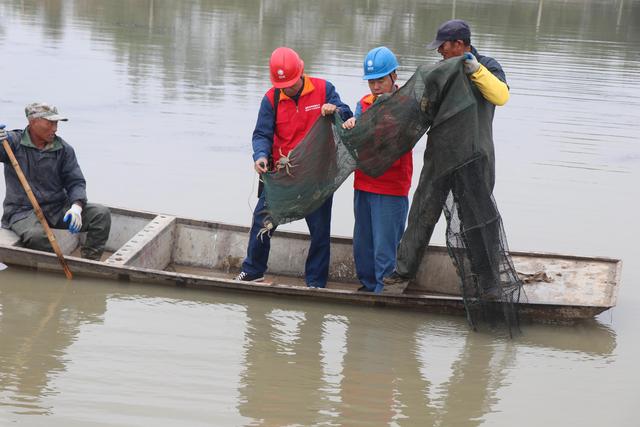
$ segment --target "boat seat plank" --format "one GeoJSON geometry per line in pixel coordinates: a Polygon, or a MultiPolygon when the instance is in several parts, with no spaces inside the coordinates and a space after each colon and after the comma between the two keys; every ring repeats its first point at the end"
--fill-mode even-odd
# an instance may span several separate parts
{"type": "Polygon", "coordinates": [[[11,230],[3,228],[0,228],[0,245],[9,246],[18,246],[20,239],[18,235],[11,230]]]}
{"type": "MultiPolygon", "coordinates": [[[[64,255],[70,255],[73,251],[77,249],[80,243],[85,237],[85,233],[73,234],[66,230],[56,229],[52,229],[58,243],[64,255]]],[[[0,228],[0,245],[9,246],[23,246],[18,235],[16,233],[9,229],[0,228]]]]}
{"type": "Polygon", "coordinates": [[[125,265],[135,267],[163,270],[171,261],[172,250],[175,231],[176,217],[165,215],[158,215],[121,247],[112,254],[105,262],[111,265],[125,265]]]}

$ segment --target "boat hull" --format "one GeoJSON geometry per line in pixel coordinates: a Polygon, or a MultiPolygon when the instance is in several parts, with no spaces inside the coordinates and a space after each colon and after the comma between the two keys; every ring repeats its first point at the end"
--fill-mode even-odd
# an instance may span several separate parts
{"type": "MultiPolygon", "coordinates": [[[[232,280],[241,264],[249,237],[246,227],[112,208],[112,230],[106,247],[112,254],[103,261],[92,261],[67,255],[68,264],[74,274],[126,281],[225,291],[249,292],[384,307],[403,307],[425,312],[464,314],[464,305],[459,293],[458,278],[445,248],[431,247],[427,250],[416,279],[407,293],[400,295],[375,294],[358,292],[350,238],[333,237],[329,285],[326,289],[306,288],[302,279],[309,237],[303,233],[278,232],[273,238],[267,283],[249,283],[232,280]]],[[[515,269],[529,271],[543,269],[553,282],[533,282],[525,285],[526,299],[518,306],[521,318],[541,322],[570,322],[591,318],[615,305],[621,265],[620,260],[518,252],[513,254],[515,269]]],[[[0,261],[41,271],[62,271],[55,255],[20,247],[15,237],[5,231],[0,237],[0,261]]],[[[59,239],[67,253],[77,252],[80,239],[58,229],[59,239]]]]}

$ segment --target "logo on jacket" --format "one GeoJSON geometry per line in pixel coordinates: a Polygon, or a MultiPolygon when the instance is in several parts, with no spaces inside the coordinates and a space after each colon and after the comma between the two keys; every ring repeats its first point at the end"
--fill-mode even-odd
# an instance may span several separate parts
{"type": "Polygon", "coordinates": [[[320,109],[321,107],[321,105],[319,104],[314,104],[305,107],[305,112],[312,111],[310,110],[320,109]]]}

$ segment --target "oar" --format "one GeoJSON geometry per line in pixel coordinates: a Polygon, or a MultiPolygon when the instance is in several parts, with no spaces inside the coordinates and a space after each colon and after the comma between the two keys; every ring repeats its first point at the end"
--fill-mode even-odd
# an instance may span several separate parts
{"type": "MultiPolygon", "coordinates": [[[[67,279],[71,280],[73,277],[55,237],[48,224],[46,219],[43,214],[39,204],[33,193],[29,184],[21,169],[9,144],[6,138],[2,143],[2,144],[21,183],[34,209],[36,215],[43,227],[50,243],[66,275],[67,279]]],[[[0,125],[0,130],[4,129],[5,125],[0,125]]]]}

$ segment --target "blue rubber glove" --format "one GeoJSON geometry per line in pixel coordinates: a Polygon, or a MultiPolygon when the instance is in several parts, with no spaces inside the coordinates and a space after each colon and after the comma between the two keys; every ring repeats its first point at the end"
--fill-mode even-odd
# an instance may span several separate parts
{"type": "Polygon", "coordinates": [[[465,59],[463,65],[464,66],[464,70],[466,74],[472,74],[476,72],[479,68],[480,64],[472,53],[468,52],[464,55],[465,59]]]}
{"type": "Polygon", "coordinates": [[[5,125],[4,124],[0,124],[0,144],[5,140],[8,138],[6,131],[3,129],[5,129],[5,125]]]}
{"type": "Polygon", "coordinates": [[[82,220],[81,215],[82,211],[82,207],[74,203],[66,213],[63,219],[64,222],[68,222],[69,224],[68,228],[71,233],[77,233],[81,230],[82,226],[82,220]]]}

